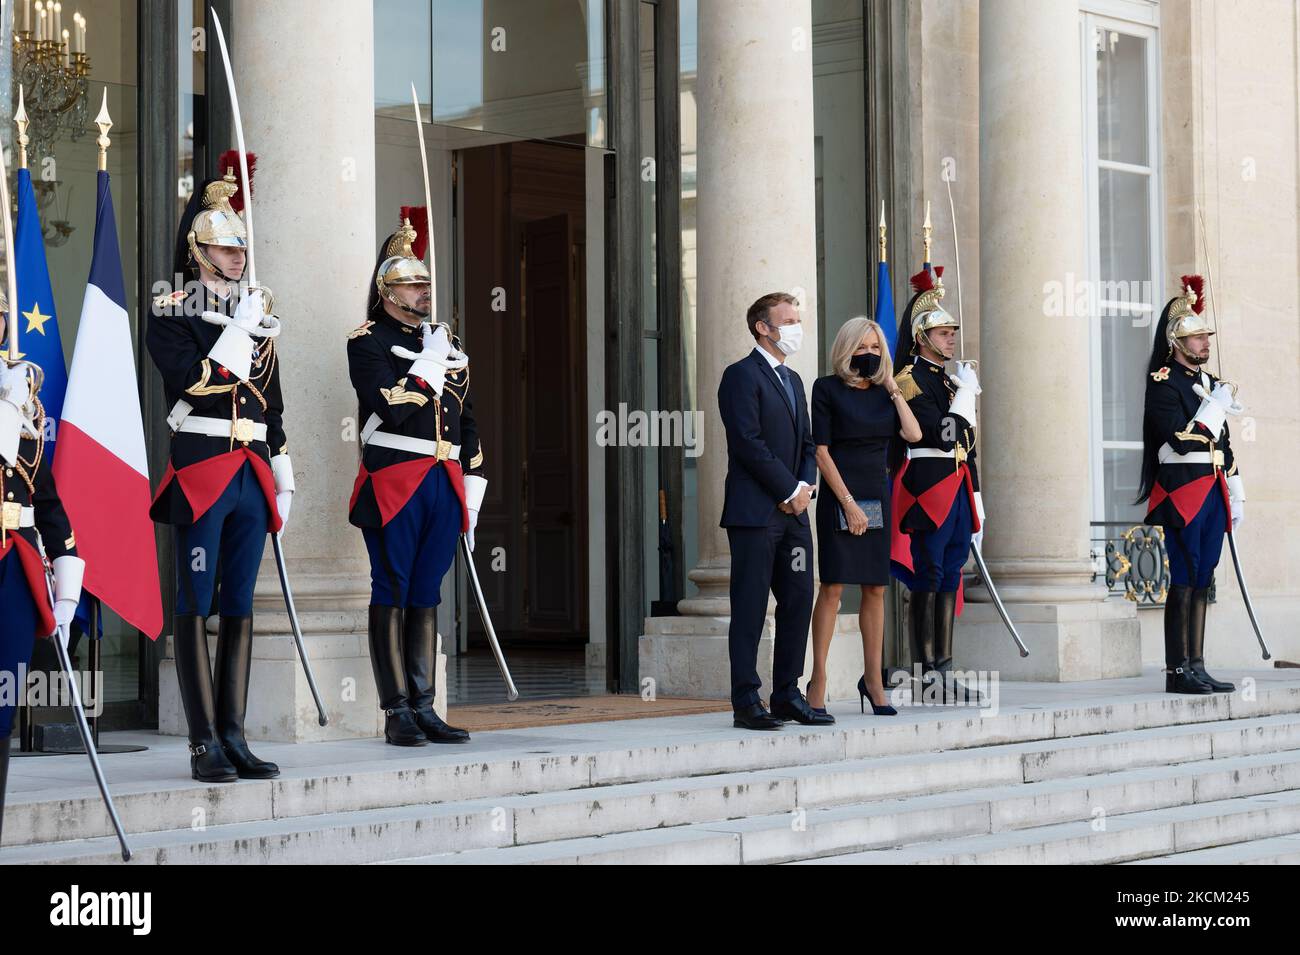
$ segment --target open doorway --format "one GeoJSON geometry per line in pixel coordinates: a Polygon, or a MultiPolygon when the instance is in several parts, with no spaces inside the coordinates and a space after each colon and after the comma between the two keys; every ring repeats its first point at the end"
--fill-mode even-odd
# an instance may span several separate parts
{"type": "MultiPolygon", "coordinates": [[[[459,283],[454,304],[466,350],[471,356],[473,410],[483,442],[488,489],[476,533],[476,563],[498,637],[508,652],[511,668],[523,696],[562,696],[604,692],[604,677],[591,650],[592,590],[591,524],[600,525],[601,501],[593,500],[589,478],[588,384],[590,164],[586,148],[551,142],[517,141],[457,149],[454,155],[459,283]]],[[[486,633],[471,600],[462,601],[458,654],[449,681],[453,701],[500,699],[500,683],[487,649],[486,633]]]]}

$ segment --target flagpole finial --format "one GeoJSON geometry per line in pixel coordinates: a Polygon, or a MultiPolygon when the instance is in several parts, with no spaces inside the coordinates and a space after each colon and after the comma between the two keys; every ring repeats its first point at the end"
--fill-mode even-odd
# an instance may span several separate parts
{"type": "Polygon", "coordinates": [[[927,263],[931,261],[932,226],[930,210],[930,202],[928,199],[925,204],[925,216],[923,224],[923,239],[924,261],[927,263]]]}
{"type": "Polygon", "coordinates": [[[99,171],[107,171],[107,151],[111,142],[108,133],[113,124],[107,108],[107,86],[105,86],[100,110],[94,122],[98,126],[100,134],[96,141],[99,148],[99,171]]]}
{"type": "Polygon", "coordinates": [[[878,238],[879,258],[880,262],[887,262],[887,230],[885,214],[885,204],[882,198],[881,205],[881,210],[878,228],[878,238]]]}
{"type": "Polygon", "coordinates": [[[25,108],[23,84],[20,84],[20,94],[18,107],[14,115],[14,121],[18,130],[19,160],[19,169],[26,169],[28,164],[27,153],[27,147],[30,141],[27,132],[29,118],[25,108]]]}

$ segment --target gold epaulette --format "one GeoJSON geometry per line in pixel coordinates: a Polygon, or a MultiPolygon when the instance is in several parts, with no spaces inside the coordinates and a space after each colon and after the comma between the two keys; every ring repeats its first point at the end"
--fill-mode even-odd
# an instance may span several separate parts
{"type": "Polygon", "coordinates": [[[370,334],[370,329],[374,322],[368,320],[357,328],[349,332],[347,336],[349,340],[370,334]]]}
{"type": "Polygon", "coordinates": [[[913,378],[912,370],[912,366],[908,366],[894,378],[905,401],[910,401],[921,393],[921,389],[913,378]]]}
{"type": "Polygon", "coordinates": [[[154,309],[158,312],[171,311],[176,306],[183,302],[186,297],[186,293],[182,290],[178,290],[170,293],[166,293],[156,296],[153,302],[154,309]]]}
{"type": "Polygon", "coordinates": [[[1150,373],[1150,377],[1157,382],[1166,381],[1169,377],[1170,369],[1166,366],[1150,373]]]}

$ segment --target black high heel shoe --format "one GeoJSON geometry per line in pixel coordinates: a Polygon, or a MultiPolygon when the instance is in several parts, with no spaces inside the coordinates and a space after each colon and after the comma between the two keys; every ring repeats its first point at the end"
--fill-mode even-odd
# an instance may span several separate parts
{"type": "MultiPolygon", "coordinates": [[[[820,716],[829,716],[828,712],[826,708],[818,708],[812,707],[809,703],[809,708],[815,713],[820,716]]],[[[808,689],[811,685],[811,679],[805,689],[805,698],[809,697],[809,691],[808,689]]]]}
{"type": "Polygon", "coordinates": [[[870,703],[874,715],[881,716],[888,716],[897,715],[897,710],[891,705],[877,706],[871,698],[865,684],[865,677],[860,677],[858,682],[857,689],[860,695],[860,711],[865,714],[865,704],[870,703]]]}

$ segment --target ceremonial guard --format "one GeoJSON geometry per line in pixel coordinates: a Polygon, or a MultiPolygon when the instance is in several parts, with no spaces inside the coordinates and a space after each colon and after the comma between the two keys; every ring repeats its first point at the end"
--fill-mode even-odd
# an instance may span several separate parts
{"type": "Polygon", "coordinates": [[[1244,487],[1230,444],[1226,416],[1242,413],[1235,386],[1210,374],[1204,367],[1210,356],[1212,330],[1203,318],[1203,278],[1197,275],[1182,276],[1182,292],[1165,306],[1156,329],[1145,392],[1143,467],[1138,502],[1148,502],[1145,524],[1162,526],[1170,576],[1164,615],[1167,692],[1197,694],[1233,691],[1234,685],[1210,676],[1204,666],[1204,638],[1210,585],[1223,548],[1224,534],[1238,527],[1244,515],[1244,487]]]}
{"type": "Polygon", "coordinates": [[[913,663],[921,669],[921,691],[928,700],[933,694],[932,685],[942,684],[942,701],[978,701],[979,694],[947,676],[953,665],[953,631],[963,568],[971,549],[972,538],[980,540],[984,516],[975,461],[976,397],[981,391],[973,365],[958,360],[953,375],[945,372],[944,362],[954,358],[959,322],[939,304],[945,295],[941,266],[923,270],[910,279],[914,292],[899,326],[895,381],[922,430],[922,438],[913,442],[896,441],[890,464],[896,469],[892,506],[893,544],[891,553],[893,573],[911,590],[910,640],[913,663]]]}
{"type": "Polygon", "coordinates": [[[280,326],[271,309],[274,300],[266,288],[240,287],[246,263],[247,233],[235,205],[242,205],[239,185],[224,155],[225,177],[205,183],[191,198],[178,229],[175,272],[186,277],[187,287],[156,298],[147,333],[147,348],[162,378],[172,436],[168,465],[150,510],[154,521],[174,525],[177,590],[173,634],[176,669],[188,727],[193,779],[208,781],[274,778],[279,767],[253,755],[245,739],[244,724],[251,667],[253,589],[268,534],[281,532],[289,514],[295,484],[282,421],[283,408],[276,341],[280,326]],[[219,625],[214,684],[205,629],[220,566],[219,625]]]}
{"type": "MultiPolygon", "coordinates": [[[[35,638],[50,637],[58,625],[66,627],[71,621],[80,597],[85,562],[76,555],[75,537],[59,497],[45,448],[45,413],[39,400],[40,372],[36,365],[6,358],[0,361],[0,489],[0,665],[0,830],[2,825],[12,731],[18,695],[23,691],[25,669],[30,663],[35,638]],[[41,542],[53,569],[55,601],[51,608],[41,542]]],[[[7,317],[7,298],[0,292],[0,307],[7,317]]]]}
{"type": "Polygon", "coordinates": [[[430,323],[432,287],[430,271],[411,249],[417,234],[405,218],[400,229],[385,242],[373,275],[365,322],[350,333],[347,347],[351,380],[358,396],[363,451],[349,509],[349,521],[362,529],[370,560],[372,593],[369,611],[369,645],[380,705],[386,714],[385,739],[389,744],[457,743],[469,740],[467,731],[449,726],[434,712],[437,639],[436,615],[442,579],[453,562],[457,540],[463,531],[472,550],[474,530],[487,483],[483,475],[483,456],[470,402],[468,358],[446,324],[430,323]]]}

